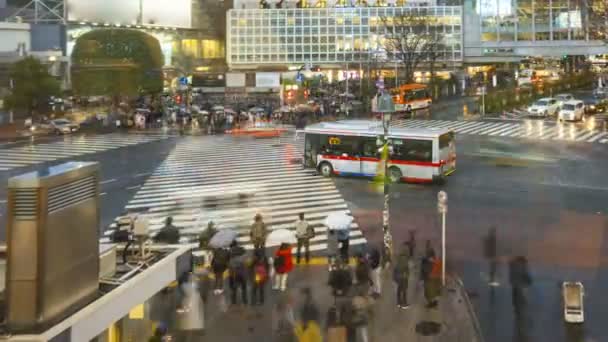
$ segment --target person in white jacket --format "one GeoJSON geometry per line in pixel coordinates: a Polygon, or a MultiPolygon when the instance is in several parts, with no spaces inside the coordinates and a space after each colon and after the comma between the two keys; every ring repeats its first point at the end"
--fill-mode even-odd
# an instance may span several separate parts
{"type": "Polygon", "coordinates": [[[306,263],[308,264],[310,260],[310,241],[315,235],[314,229],[304,218],[304,213],[300,213],[298,219],[295,224],[296,231],[297,243],[296,259],[298,264],[300,264],[301,256],[301,250],[303,246],[305,250],[305,255],[306,263]]]}

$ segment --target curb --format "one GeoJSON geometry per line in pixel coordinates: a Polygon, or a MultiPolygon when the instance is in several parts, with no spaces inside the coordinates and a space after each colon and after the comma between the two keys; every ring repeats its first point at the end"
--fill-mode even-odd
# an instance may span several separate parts
{"type": "Polygon", "coordinates": [[[463,283],[459,276],[453,276],[452,277],[455,282],[457,286],[461,296],[464,300],[466,305],[469,316],[471,319],[473,327],[476,333],[477,342],[485,342],[477,314],[476,314],[470,299],[466,291],[463,283]]]}

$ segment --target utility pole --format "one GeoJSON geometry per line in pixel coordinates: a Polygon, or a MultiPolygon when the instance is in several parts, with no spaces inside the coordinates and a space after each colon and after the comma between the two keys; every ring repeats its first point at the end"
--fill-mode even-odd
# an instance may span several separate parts
{"type": "Polygon", "coordinates": [[[393,248],[392,243],[392,236],[389,225],[390,221],[390,201],[390,180],[388,176],[389,169],[388,167],[390,151],[389,150],[389,129],[391,116],[395,109],[394,103],[392,97],[387,92],[383,90],[381,95],[377,97],[377,111],[382,113],[383,127],[383,138],[377,140],[382,143],[382,156],[383,168],[382,175],[384,200],[383,211],[383,239],[385,255],[391,261],[393,248]]]}

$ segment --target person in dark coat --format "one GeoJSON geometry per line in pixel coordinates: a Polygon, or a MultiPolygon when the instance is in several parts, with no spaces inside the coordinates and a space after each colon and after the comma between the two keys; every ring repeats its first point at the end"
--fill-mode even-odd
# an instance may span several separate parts
{"type": "Polygon", "coordinates": [[[245,250],[237,244],[236,240],[232,242],[230,249],[229,272],[229,283],[231,290],[231,297],[233,306],[237,304],[237,294],[239,290],[241,291],[242,303],[247,305],[247,270],[245,260],[245,250]]]}
{"type": "Polygon", "coordinates": [[[351,269],[349,265],[338,260],[335,266],[330,272],[329,275],[329,284],[332,290],[334,296],[343,296],[347,294],[352,286],[353,279],[351,269]]]}
{"type": "Polygon", "coordinates": [[[371,283],[370,272],[370,267],[368,262],[363,255],[357,255],[357,264],[355,270],[355,277],[357,284],[357,288],[359,292],[367,294],[369,291],[371,283]]]}
{"type": "Polygon", "coordinates": [[[405,309],[409,307],[407,299],[407,295],[409,275],[409,250],[403,249],[397,258],[395,266],[393,270],[393,279],[397,286],[397,306],[400,308],[405,309]]]}
{"type": "Polygon", "coordinates": [[[368,260],[370,269],[370,277],[372,284],[372,293],[375,297],[379,297],[381,295],[382,285],[381,268],[382,270],[382,261],[381,254],[378,248],[374,246],[372,246],[367,255],[368,260]]]}
{"type": "Polygon", "coordinates": [[[260,249],[255,251],[253,260],[251,264],[252,287],[251,292],[251,305],[263,305],[265,297],[265,288],[267,283],[269,279],[270,272],[270,268],[269,261],[265,254],[264,250],[260,249]]]}
{"type": "Polygon", "coordinates": [[[499,285],[495,278],[496,274],[497,264],[497,243],[496,228],[492,227],[487,235],[484,240],[484,257],[488,260],[489,266],[489,286],[497,286],[499,285]]]}
{"type": "Polygon", "coordinates": [[[211,267],[215,276],[215,288],[214,293],[219,294],[223,292],[224,285],[223,281],[224,273],[228,268],[230,257],[230,251],[225,248],[219,248],[214,250],[211,267]]]}
{"type": "Polygon", "coordinates": [[[169,216],[165,221],[165,225],[154,238],[155,242],[161,243],[174,244],[179,244],[180,234],[179,229],[172,224],[173,218],[169,216]]]}

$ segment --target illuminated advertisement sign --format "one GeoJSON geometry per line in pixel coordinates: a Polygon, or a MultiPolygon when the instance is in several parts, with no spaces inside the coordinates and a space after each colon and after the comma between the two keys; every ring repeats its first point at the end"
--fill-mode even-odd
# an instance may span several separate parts
{"type": "Polygon", "coordinates": [[[66,0],[67,12],[69,21],[98,23],[101,25],[108,24],[113,25],[117,24],[124,25],[139,25],[182,28],[191,28],[191,18],[192,0],[172,0],[170,6],[167,6],[166,0],[66,0]]]}

